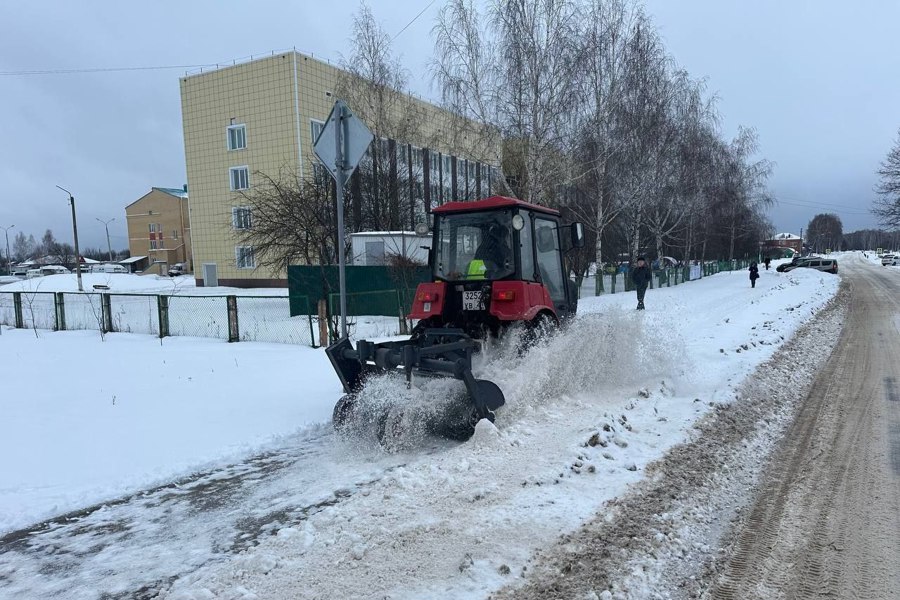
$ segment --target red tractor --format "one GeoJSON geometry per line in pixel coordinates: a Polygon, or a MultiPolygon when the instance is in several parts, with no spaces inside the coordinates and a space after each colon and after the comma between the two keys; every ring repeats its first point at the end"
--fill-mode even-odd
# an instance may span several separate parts
{"type": "Polygon", "coordinates": [[[506,197],[494,196],[480,201],[447,203],[434,209],[433,238],[428,258],[434,281],[418,285],[409,318],[419,320],[409,340],[378,343],[359,341],[355,349],[346,337],[326,349],[347,394],[336,404],[333,423],[339,430],[354,412],[357,393],[371,374],[402,370],[409,384],[414,373],[429,376],[451,376],[464,382],[468,393],[468,400],[462,412],[463,427],[454,426],[452,437],[469,437],[479,418],[494,420],[494,411],[505,403],[502,391],[494,382],[475,379],[472,373],[472,354],[480,350],[480,341],[490,335],[501,336],[509,326],[520,324],[533,331],[576,314],[577,290],[567,274],[563,256],[567,251],[584,244],[583,229],[580,222],[562,226],[559,211],[506,197]]]}

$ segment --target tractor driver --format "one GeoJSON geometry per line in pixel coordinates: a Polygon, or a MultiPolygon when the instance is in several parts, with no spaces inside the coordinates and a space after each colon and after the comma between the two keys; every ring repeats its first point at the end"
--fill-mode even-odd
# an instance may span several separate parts
{"type": "Polygon", "coordinates": [[[488,277],[490,273],[495,273],[506,270],[509,262],[513,257],[508,243],[509,237],[509,229],[504,225],[495,223],[490,225],[474,255],[473,260],[469,263],[468,279],[479,279],[488,277]]]}

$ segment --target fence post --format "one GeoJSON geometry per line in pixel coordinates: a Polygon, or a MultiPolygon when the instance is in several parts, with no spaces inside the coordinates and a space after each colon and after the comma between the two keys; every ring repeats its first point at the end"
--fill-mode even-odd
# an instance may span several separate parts
{"type": "Polygon", "coordinates": [[[14,292],[13,295],[14,313],[15,323],[15,327],[19,329],[24,329],[24,324],[22,304],[21,292],[14,292]]]}
{"type": "Polygon", "coordinates": [[[111,305],[111,295],[107,293],[100,294],[101,300],[101,319],[104,333],[113,331],[113,323],[111,305]]]}
{"type": "Polygon", "coordinates": [[[610,293],[613,294],[615,293],[616,279],[617,273],[615,272],[611,274],[611,286],[610,293]]]}
{"type": "Polygon", "coordinates": [[[64,292],[57,292],[53,294],[55,299],[54,305],[55,309],[55,331],[64,331],[66,328],[65,317],[64,296],[64,292]]]}
{"type": "Polygon", "coordinates": [[[240,341],[239,333],[238,312],[236,296],[230,294],[226,299],[228,315],[228,324],[229,334],[228,343],[240,341]]]}
{"type": "Polygon", "coordinates": [[[159,327],[159,337],[162,338],[169,336],[169,315],[168,311],[169,307],[169,297],[164,295],[157,295],[159,327]]]}
{"type": "MultiPolygon", "coordinates": [[[[667,268],[666,271],[666,279],[667,287],[671,287],[671,281],[672,275],[671,277],[672,270],[667,268]]],[[[677,281],[676,284],[677,286],[677,281]]]]}
{"type": "Polygon", "coordinates": [[[320,299],[317,304],[317,311],[319,327],[319,345],[323,347],[328,345],[329,340],[328,331],[327,299],[320,299]]]}

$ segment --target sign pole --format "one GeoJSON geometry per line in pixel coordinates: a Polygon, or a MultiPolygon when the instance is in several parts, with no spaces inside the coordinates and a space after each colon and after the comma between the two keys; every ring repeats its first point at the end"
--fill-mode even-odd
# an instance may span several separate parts
{"type": "Polygon", "coordinates": [[[336,194],[337,234],[340,295],[341,338],[348,338],[345,263],[344,186],[355,170],[374,137],[372,133],[359,118],[354,115],[342,100],[337,100],[328,119],[313,146],[315,154],[335,179],[336,194]]]}
{"type": "Polygon", "coordinates": [[[340,298],[341,332],[341,338],[348,337],[347,319],[345,265],[345,254],[343,196],[345,180],[345,170],[343,153],[344,123],[342,103],[336,103],[333,114],[335,129],[335,172],[337,215],[339,276],[340,298]]]}

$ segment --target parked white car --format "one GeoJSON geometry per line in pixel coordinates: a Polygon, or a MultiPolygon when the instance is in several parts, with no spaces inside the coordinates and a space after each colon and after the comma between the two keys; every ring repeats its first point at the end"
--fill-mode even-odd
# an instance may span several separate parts
{"type": "Polygon", "coordinates": [[[26,278],[32,278],[58,274],[71,274],[70,270],[60,265],[47,265],[33,269],[29,269],[26,274],[26,278]]]}
{"type": "Polygon", "coordinates": [[[881,262],[882,266],[896,266],[900,265],[900,256],[890,254],[886,254],[881,257],[881,262]]]}
{"type": "Polygon", "coordinates": [[[97,265],[92,265],[89,272],[96,273],[129,273],[128,269],[124,266],[119,264],[109,263],[97,265]]]}

